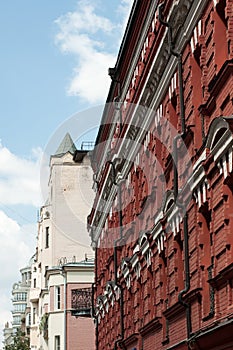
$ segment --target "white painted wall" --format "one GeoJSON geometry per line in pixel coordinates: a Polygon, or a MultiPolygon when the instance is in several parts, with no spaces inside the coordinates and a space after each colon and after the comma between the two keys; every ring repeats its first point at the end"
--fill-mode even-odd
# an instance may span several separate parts
{"type": "MultiPolygon", "coordinates": [[[[63,312],[49,313],[49,338],[48,345],[40,334],[39,327],[39,323],[41,318],[46,311],[50,311],[50,298],[49,294],[40,292],[46,288],[46,282],[45,278],[46,266],[50,268],[59,265],[59,262],[78,262],[84,260],[86,254],[89,258],[94,256],[90,243],[90,239],[86,227],[86,221],[91,209],[94,199],[94,193],[92,189],[92,184],[93,174],[91,169],[89,156],[86,156],[81,163],[74,163],[72,154],[68,153],[61,157],[52,156],[50,164],[49,197],[45,205],[41,208],[40,219],[38,226],[37,261],[33,266],[31,296],[33,299],[32,307],[37,305],[38,323],[31,328],[31,343],[34,349],[54,349],[54,339],[55,335],[61,335],[61,349],[63,348],[64,330],[63,312]],[[49,247],[46,249],[46,227],[49,227],[49,247]],[[33,288],[33,281],[36,277],[36,288],[33,288]]],[[[68,278],[73,282],[93,282],[93,272],[81,272],[78,277],[76,272],[69,274],[68,278]]],[[[49,281],[49,285],[63,285],[63,276],[59,272],[55,275],[51,275],[49,281]]]]}
{"type": "Polygon", "coordinates": [[[61,347],[61,349],[64,349],[64,316],[63,312],[53,312],[55,313],[50,313],[49,318],[49,334],[48,349],[55,349],[54,344],[54,340],[56,335],[60,335],[61,347]]]}

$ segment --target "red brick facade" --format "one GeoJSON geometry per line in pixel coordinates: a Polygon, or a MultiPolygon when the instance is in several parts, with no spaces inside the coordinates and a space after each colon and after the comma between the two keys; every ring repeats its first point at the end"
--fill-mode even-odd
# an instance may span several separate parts
{"type": "Polygon", "coordinates": [[[95,179],[98,188],[93,209],[88,219],[93,243],[96,247],[95,313],[96,321],[98,350],[128,349],[146,350],[163,349],[233,349],[233,237],[233,149],[233,0],[189,0],[167,1],[162,5],[157,1],[135,1],[116,65],[111,74],[113,79],[97,140],[93,164],[95,179]]]}
{"type": "Polygon", "coordinates": [[[67,320],[66,324],[67,330],[67,344],[66,346],[67,350],[76,350],[83,349],[88,350],[94,349],[95,345],[95,336],[93,320],[89,317],[76,317],[72,315],[72,290],[80,289],[85,288],[89,288],[91,284],[75,283],[71,284],[70,282],[67,286],[67,311],[66,316],[67,320]]]}

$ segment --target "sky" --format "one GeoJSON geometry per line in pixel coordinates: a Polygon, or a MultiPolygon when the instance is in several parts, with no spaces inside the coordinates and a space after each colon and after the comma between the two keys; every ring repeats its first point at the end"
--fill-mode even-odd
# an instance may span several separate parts
{"type": "Polygon", "coordinates": [[[0,2],[0,45],[1,49],[0,64],[0,264],[1,268],[0,281],[0,350],[2,339],[2,330],[6,322],[11,320],[11,289],[13,284],[19,280],[19,269],[26,266],[36,247],[37,212],[45,199],[41,193],[42,187],[41,172],[43,175],[41,161],[45,153],[54,154],[66,132],[69,131],[75,142],[80,145],[81,140],[94,141],[96,132],[110,84],[110,79],[107,73],[109,67],[114,67],[122,38],[133,0],[42,0],[38,1],[24,0],[9,0],[0,2]]]}

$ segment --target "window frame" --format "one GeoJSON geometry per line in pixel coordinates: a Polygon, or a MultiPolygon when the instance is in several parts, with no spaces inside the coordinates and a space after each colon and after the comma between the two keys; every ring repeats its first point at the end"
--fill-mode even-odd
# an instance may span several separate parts
{"type": "Polygon", "coordinates": [[[60,286],[56,286],[55,289],[55,308],[56,310],[60,310],[61,308],[61,288],[60,286]]]}
{"type": "Polygon", "coordinates": [[[61,350],[61,346],[60,335],[55,335],[54,340],[54,349],[57,350],[61,350]]]}
{"type": "Polygon", "coordinates": [[[45,249],[49,248],[49,237],[50,233],[49,230],[49,226],[46,226],[45,231],[45,249]]]}

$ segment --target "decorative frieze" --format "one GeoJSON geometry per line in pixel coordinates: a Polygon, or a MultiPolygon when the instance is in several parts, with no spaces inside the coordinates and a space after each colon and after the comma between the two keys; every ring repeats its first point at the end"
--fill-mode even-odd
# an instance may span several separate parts
{"type": "Polygon", "coordinates": [[[155,241],[157,245],[159,254],[164,250],[164,244],[165,240],[166,240],[164,231],[161,223],[159,221],[155,226],[152,231],[152,235],[153,241],[155,241]]]}
{"type": "Polygon", "coordinates": [[[167,220],[168,225],[170,230],[170,227],[173,233],[174,237],[180,232],[180,224],[182,221],[183,217],[181,212],[180,212],[178,207],[175,207],[174,209],[168,217],[167,220]]]}
{"type": "Polygon", "coordinates": [[[139,279],[140,277],[141,269],[141,265],[139,257],[139,254],[137,253],[133,255],[130,261],[131,262],[132,270],[136,275],[136,278],[139,279]]]}
{"type": "Polygon", "coordinates": [[[210,188],[209,182],[208,182],[207,178],[203,178],[205,179],[198,184],[193,192],[194,197],[197,204],[199,209],[203,204],[205,204],[208,198],[207,193],[210,188]]]}
{"type": "Polygon", "coordinates": [[[155,114],[155,124],[156,128],[160,123],[161,118],[162,120],[163,114],[163,106],[161,103],[155,114]]]}
{"type": "Polygon", "coordinates": [[[108,314],[111,307],[114,307],[114,303],[119,300],[120,294],[120,289],[113,281],[109,281],[107,284],[103,295],[99,295],[96,302],[95,313],[98,323],[100,323],[102,318],[104,318],[106,314],[108,314]]]}
{"type": "Polygon", "coordinates": [[[144,152],[146,152],[146,150],[147,150],[151,140],[151,133],[149,132],[147,132],[145,138],[143,145],[144,147],[144,152]]]}
{"type": "Polygon", "coordinates": [[[177,73],[176,71],[173,77],[172,77],[170,86],[169,87],[169,98],[171,101],[172,96],[176,89],[178,85],[178,78],[177,73]]]}
{"type": "Polygon", "coordinates": [[[127,290],[128,289],[130,288],[131,280],[131,265],[130,260],[129,258],[125,258],[125,260],[124,258],[121,264],[121,273],[126,283],[127,290]]]}
{"type": "Polygon", "coordinates": [[[140,250],[142,255],[146,261],[147,266],[148,268],[151,264],[151,255],[152,255],[151,251],[149,238],[150,234],[149,233],[145,233],[139,238],[139,242],[140,250]]]}
{"type": "Polygon", "coordinates": [[[217,165],[219,169],[220,174],[223,174],[224,178],[225,179],[226,179],[228,175],[232,173],[233,168],[232,151],[232,146],[227,149],[225,154],[222,155],[219,159],[217,163],[217,165]]]}
{"type": "Polygon", "coordinates": [[[194,30],[193,35],[190,42],[192,52],[194,52],[198,43],[200,43],[200,39],[199,39],[202,34],[203,34],[202,31],[202,21],[200,20],[194,30]]]}

